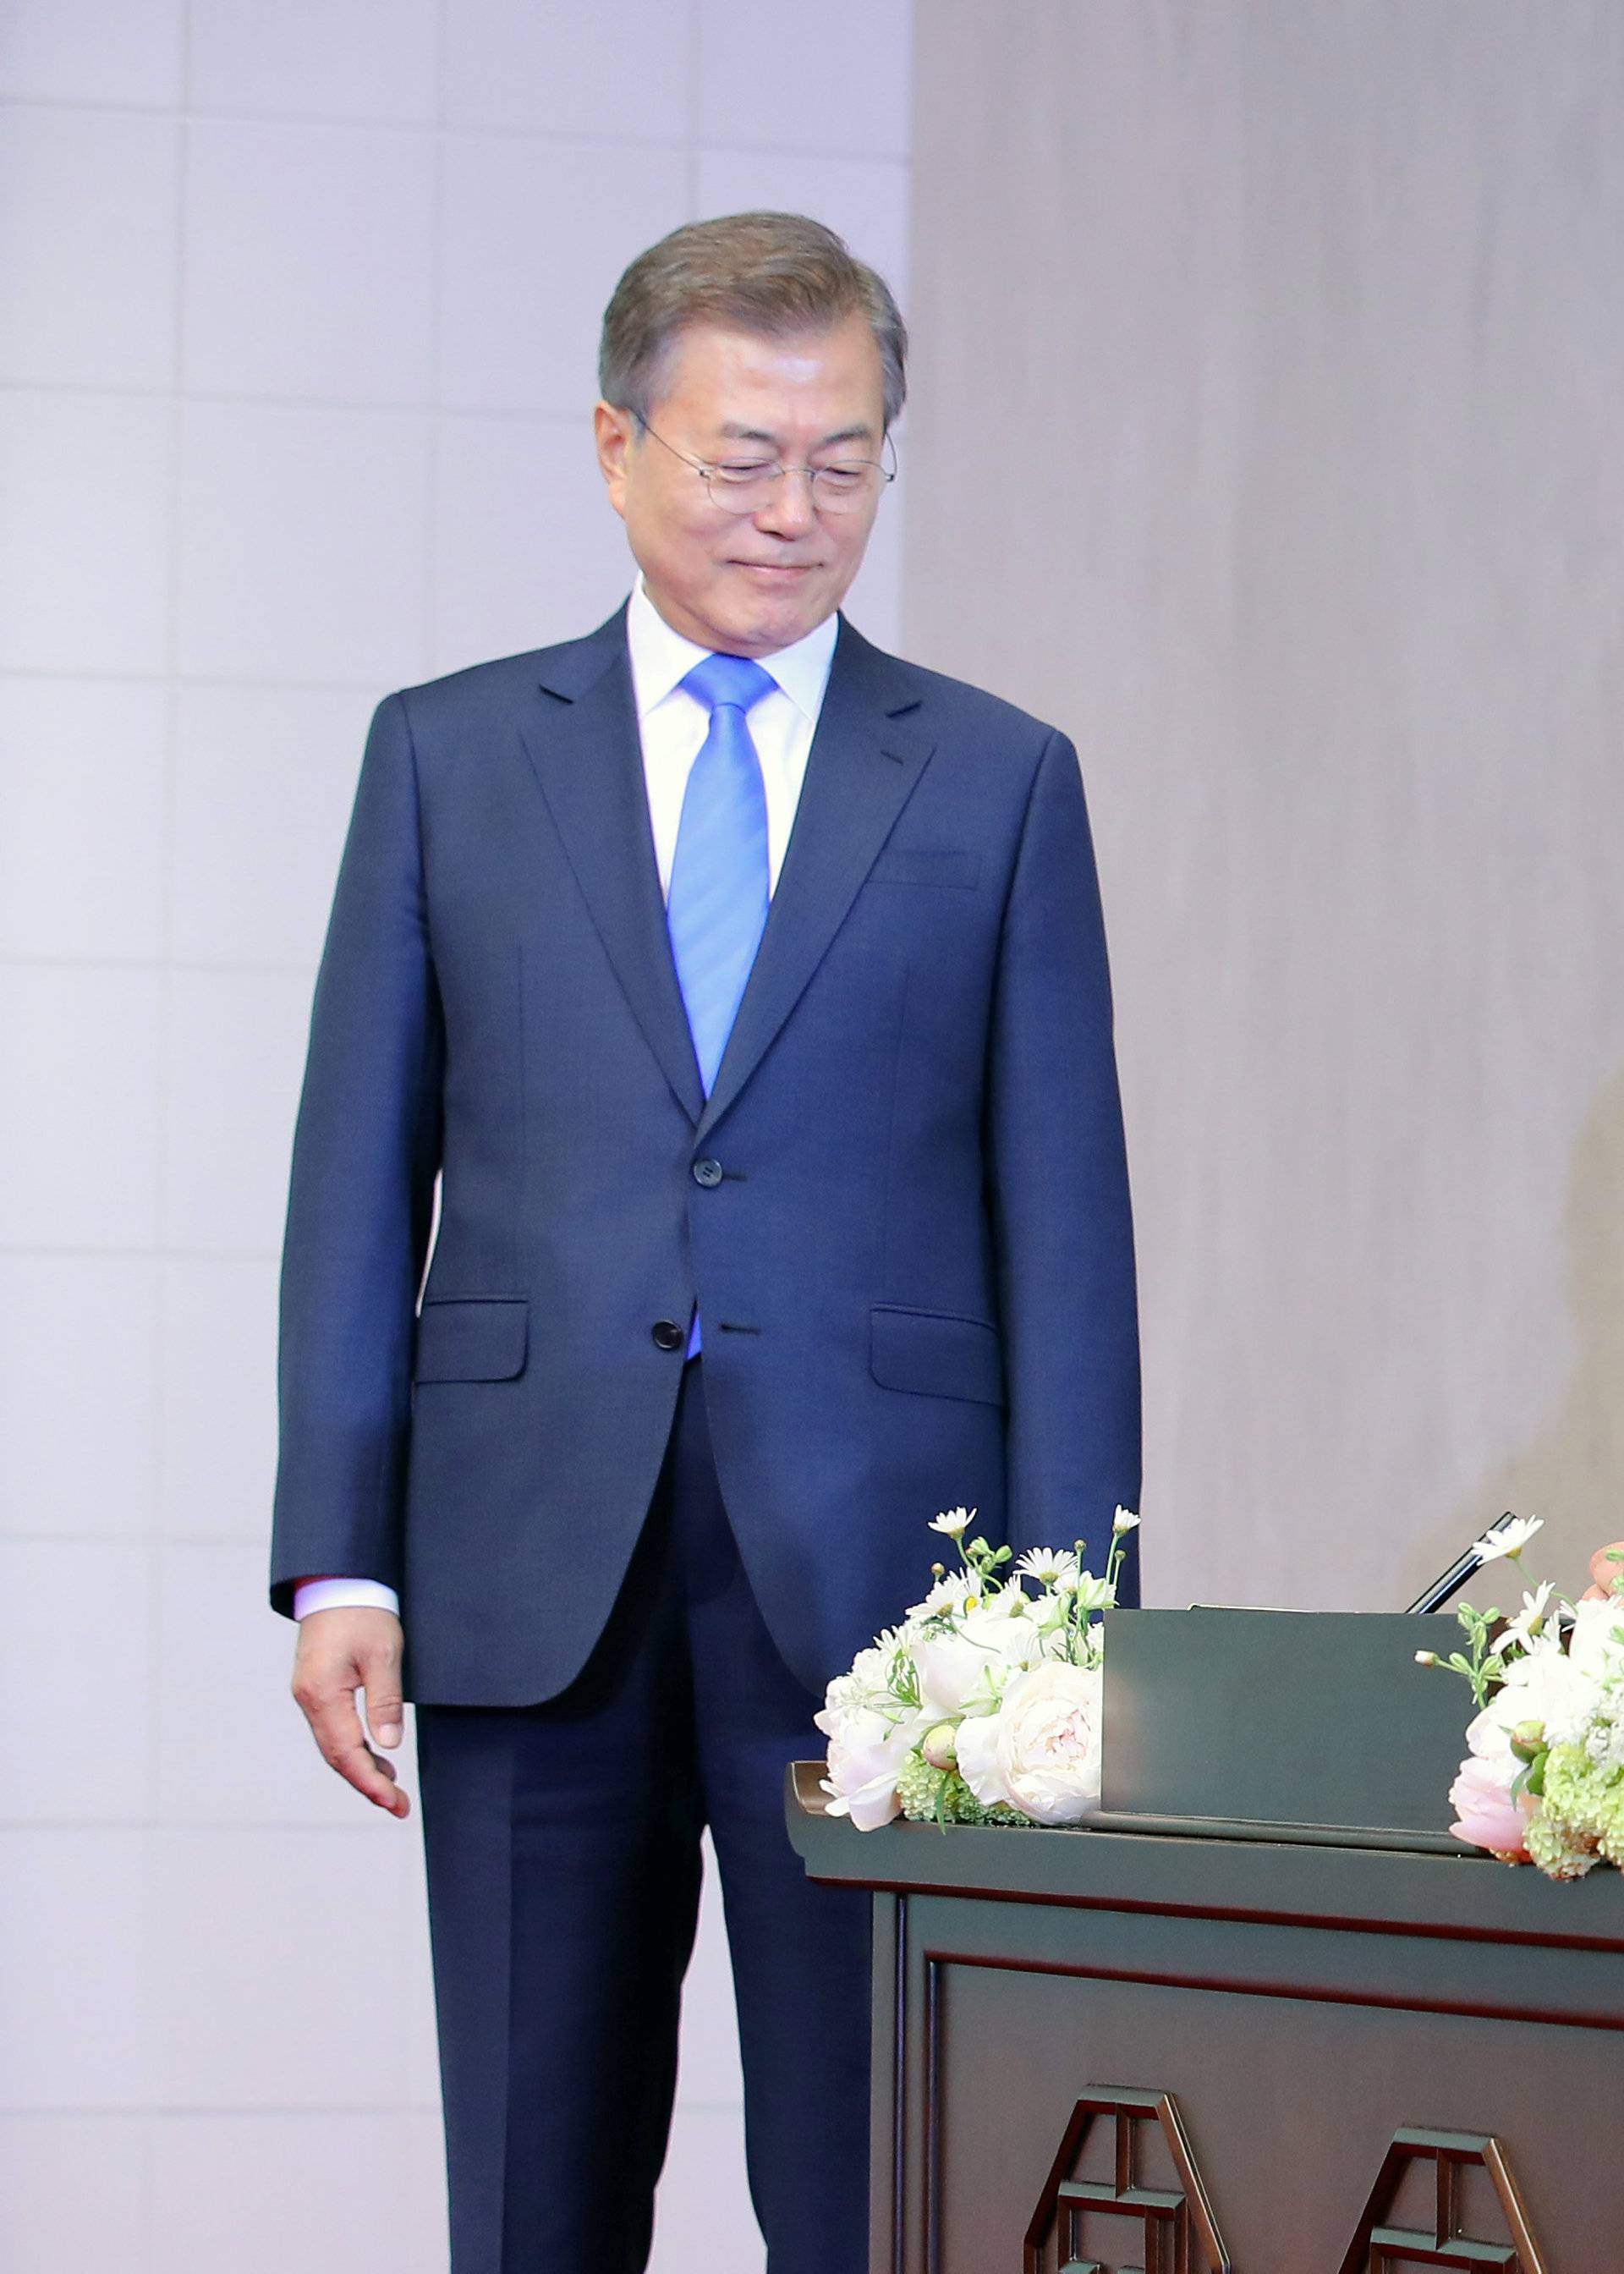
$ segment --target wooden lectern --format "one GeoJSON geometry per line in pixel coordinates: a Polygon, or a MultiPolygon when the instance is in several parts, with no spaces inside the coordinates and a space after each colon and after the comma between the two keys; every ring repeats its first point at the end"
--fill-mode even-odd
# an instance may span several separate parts
{"type": "Polygon", "coordinates": [[[1202,1611],[1108,1614],[1103,1807],[1079,1830],[948,1829],[900,1823],[865,1834],[823,1813],[818,1764],[796,1765],[787,1796],[791,1835],[813,1878],[875,1889],[871,2274],[1394,2274],[1420,2267],[1517,2274],[1624,2274],[1624,1875],[1605,1869],[1562,1886],[1462,1849],[1443,1829],[1471,1700],[1463,1683],[1413,1662],[1437,1627],[1404,1616],[1202,1611]]]}

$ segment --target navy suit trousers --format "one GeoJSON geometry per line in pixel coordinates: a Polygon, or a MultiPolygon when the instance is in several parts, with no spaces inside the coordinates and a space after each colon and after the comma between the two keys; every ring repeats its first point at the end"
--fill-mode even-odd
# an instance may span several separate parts
{"type": "Polygon", "coordinates": [[[645,2267],[675,2085],[680,1991],[694,1935],[701,1874],[700,1834],[708,1825],[718,1856],[740,2018],[750,2190],[773,2274],[862,2274],[868,2263],[869,1905],[864,1894],[810,1884],[783,1827],[785,1765],[821,1750],[811,1717],[820,1703],[789,1670],[769,1635],[742,1568],[715,1475],[700,1360],[688,1362],[660,1479],[613,1618],[581,1675],[554,1699],[522,1708],[418,1706],[417,1743],[449,2168],[453,2274],[638,2274],[645,2267]]]}

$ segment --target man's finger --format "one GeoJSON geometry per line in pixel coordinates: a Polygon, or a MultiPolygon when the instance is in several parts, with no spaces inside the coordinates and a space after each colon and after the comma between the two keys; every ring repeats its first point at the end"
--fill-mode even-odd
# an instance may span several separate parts
{"type": "Polygon", "coordinates": [[[319,1728],[317,1740],[329,1765],[366,1798],[394,1815],[403,1817],[410,1810],[407,1796],[397,1788],[394,1766],[366,1743],[352,1696],[344,1699],[344,1713],[329,1737],[319,1728]]]}
{"type": "Polygon", "coordinates": [[[408,1796],[398,1788],[396,1770],[393,1763],[368,1747],[367,1758],[375,1774],[386,1781],[391,1789],[378,1803],[397,1817],[403,1818],[410,1813],[410,1803],[408,1796]]]}
{"type": "Polygon", "coordinates": [[[300,1698],[320,1751],[331,1767],[372,1803],[397,1816],[405,1816],[410,1808],[406,1796],[396,1788],[394,1768],[367,1744],[355,1702],[355,1684],[314,1697],[301,1691],[300,1698]]]}
{"type": "Polygon", "coordinates": [[[365,1693],[366,1718],[373,1742],[391,1749],[400,1744],[402,1732],[402,1706],[399,1654],[392,1651],[375,1654],[362,1662],[362,1673],[365,1693]]]}

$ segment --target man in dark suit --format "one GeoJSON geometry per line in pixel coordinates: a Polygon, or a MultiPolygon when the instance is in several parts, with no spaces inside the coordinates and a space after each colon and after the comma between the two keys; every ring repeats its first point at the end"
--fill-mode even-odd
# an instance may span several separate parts
{"type": "Polygon", "coordinates": [[[866,2264],[867,1922],[861,1898],[806,1882],[781,1827],[784,1765],[808,1751],[823,1684],[924,1590],[933,1514],[967,1502],[995,1540],[1106,1545],[1113,1507],[1138,1501],[1138,1369],[1132,1244],[1103,935],[1077,757],[1064,736],[988,695],[881,653],[838,614],[890,476],[887,437],[903,402],[906,334],[887,287],[816,222],[760,214],[681,228],[632,264],[606,311],[596,422],[601,469],[641,571],[629,603],[590,636],[389,695],[374,714],[316,996],[285,1246],[274,1604],[301,1617],[294,1687],[329,1762],[379,1806],[406,1814],[387,1755],[415,1699],[457,2274],[630,2274],[645,2264],[707,1825],[720,1869],[740,2014],[750,2183],[773,2274],[859,2274],[866,2264]]]}

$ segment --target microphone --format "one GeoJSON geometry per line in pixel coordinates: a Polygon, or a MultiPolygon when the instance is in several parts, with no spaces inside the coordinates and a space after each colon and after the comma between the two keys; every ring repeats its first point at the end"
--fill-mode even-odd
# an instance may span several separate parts
{"type": "MultiPolygon", "coordinates": [[[[1477,1552],[1476,1541],[1450,1567],[1420,1593],[1406,1608],[1406,1615],[1429,1613],[1441,1608],[1482,1568],[1485,1559],[1477,1552]]],[[[1515,1520],[1512,1511],[1506,1511],[1478,1538],[1495,1539],[1503,1526],[1515,1520]]]]}

